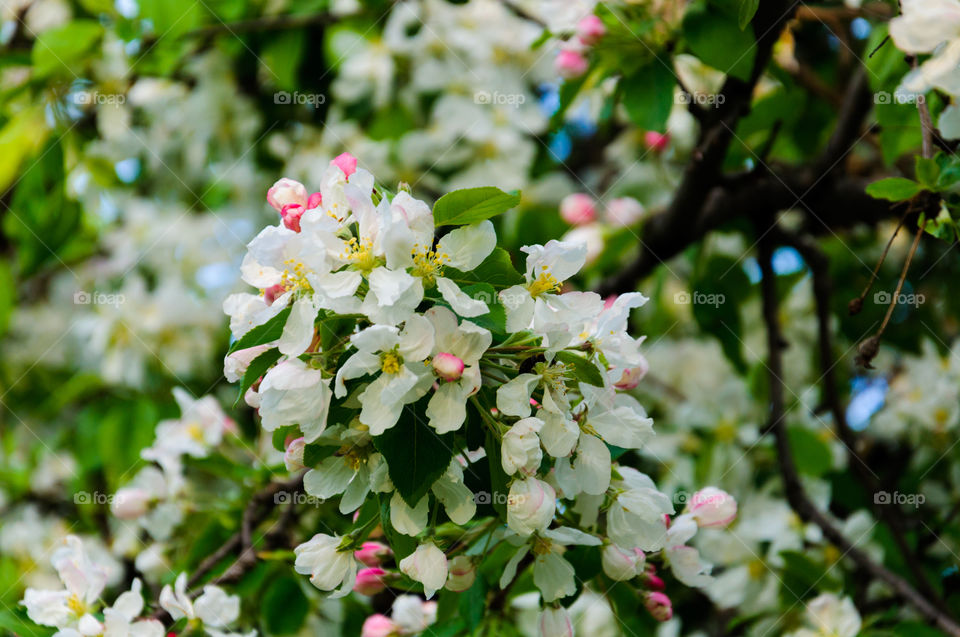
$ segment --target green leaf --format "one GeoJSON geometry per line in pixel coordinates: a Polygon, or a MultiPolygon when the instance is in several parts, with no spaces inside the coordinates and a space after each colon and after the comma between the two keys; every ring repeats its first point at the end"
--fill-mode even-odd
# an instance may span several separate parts
{"type": "Polygon", "coordinates": [[[387,461],[389,475],[397,490],[410,507],[414,507],[447,468],[453,456],[454,434],[438,435],[428,423],[424,412],[428,398],[424,398],[411,405],[405,405],[397,424],[381,435],[373,437],[374,445],[387,461]]]}
{"type": "Polygon", "coordinates": [[[935,159],[917,156],[915,162],[915,171],[917,180],[921,185],[927,189],[935,189],[940,175],[940,167],[935,159]]]}
{"type": "Polygon", "coordinates": [[[458,605],[460,614],[464,619],[468,628],[472,631],[479,626],[484,616],[486,608],[486,583],[481,577],[477,577],[472,586],[461,594],[458,605]]]}
{"type": "Polygon", "coordinates": [[[797,468],[800,473],[816,477],[822,476],[832,468],[832,455],[829,447],[814,431],[801,427],[789,427],[788,432],[788,437],[797,468]]]}
{"type": "Polygon", "coordinates": [[[282,333],[288,317],[291,311],[291,306],[288,306],[265,323],[253,328],[232,344],[227,352],[230,353],[247,348],[266,344],[279,339],[282,333]]]}
{"type": "Polygon", "coordinates": [[[690,282],[691,293],[678,293],[673,300],[679,304],[692,304],[692,315],[700,329],[718,339],[725,355],[739,373],[743,374],[748,370],[742,351],[742,321],[739,310],[746,298],[754,289],[737,260],[732,257],[717,255],[699,264],[690,282]]]}
{"type": "Polygon", "coordinates": [[[139,0],[140,16],[151,21],[153,28],[153,33],[161,40],[175,40],[180,35],[194,28],[199,25],[203,16],[203,4],[189,0],[139,0]]]}
{"type": "Polygon", "coordinates": [[[490,285],[486,283],[479,283],[463,287],[462,291],[475,300],[481,300],[487,304],[489,309],[488,313],[476,317],[472,317],[467,320],[496,334],[505,334],[506,313],[504,307],[499,301],[496,290],[490,285]]]}
{"type": "Polygon", "coordinates": [[[473,284],[482,283],[488,284],[495,289],[499,290],[525,282],[523,276],[514,269],[509,253],[498,247],[479,265],[470,272],[462,272],[453,268],[444,268],[444,276],[464,288],[473,284]]]}
{"type": "Polygon", "coordinates": [[[752,71],[756,49],[753,34],[740,29],[736,19],[714,11],[710,11],[704,7],[699,7],[688,10],[683,21],[683,32],[687,43],[692,53],[709,66],[743,80],[747,80],[752,71]]]}
{"type": "Polygon", "coordinates": [[[636,126],[644,130],[662,132],[666,130],[666,123],[674,103],[674,88],[676,81],[669,63],[661,58],[657,58],[642,67],[638,71],[623,79],[621,83],[623,94],[623,103],[629,117],[636,126]]]}
{"type": "Polygon", "coordinates": [[[748,26],[759,8],[759,0],[740,0],[738,19],[738,24],[740,29],[743,30],[748,26]]]}
{"type": "Polygon", "coordinates": [[[264,592],[261,603],[261,617],[265,633],[273,635],[283,635],[297,633],[304,624],[309,607],[309,603],[300,586],[299,579],[289,575],[276,578],[264,592]]]}
{"type": "Polygon", "coordinates": [[[272,432],[272,445],[277,451],[284,452],[286,448],[285,443],[288,436],[294,435],[295,438],[300,429],[295,425],[284,426],[279,427],[272,432]]]}
{"type": "Polygon", "coordinates": [[[565,364],[572,366],[577,379],[583,382],[599,387],[604,387],[604,378],[602,373],[593,362],[589,360],[584,356],[571,351],[559,351],[556,355],[556,359],[565,364]]]}
{"type": "Polygon", "coordinates": [[[895,202],[910,199],[923,190],[920,184],[912,180],[898,177],[888,178],[873,182],[866,187],[866,193],[874,198],[890,200],[895,202]]]}
{"type": "Polygon", "coordinates": [[[44,77],[55,74],[73,77],[82,73],[83,57],[99,40],[104,30],[98,22],[91,20],[74,20],[62,26],[44,31],[35,41],[31,54],[34,73],[35,77],[44,77]]]}
{"type": "Polygon", "coordinates": [[[2,610],[0,613],[0,628],[12,635],[17,635],[21,637],[48,637],[54,634],[55,630],[38,625],[26,618],[25,613],[20,613],[13,610],[2,610]]]}
{"type": "Polygon", "coordinates": [[[517,205],[520,201],[520,194],[508,194],[495,187],[483,187],[455,190],[441,197],[435,204],[433,210],[435,226],[452,225],[465,225],[479,222],[503,213],[517,205]]]}
{"type": "Polygon", "coordinates": [[[304,454],[303,463],[305,467],[315,468],[326,458],[333,455],[338,449],[333,446],[327,446],[316,444],[307,444],[304,448],[304,454]]]}
{"type": "Polygon", "coordinates": [[[240,403],[248,389],[262,376],[268,371],[273,364],[277,362],[281,355],[280,351],[276,348],[272,348],[258,355],[249,365],[243,376],[234,405],[234,408],[240,403]]]}
{"type": "Polygon", "coordinates": [[[268,41],[263,47],[258,58],[266,71],[265,77],[272,79],[276,87],[283,90],[292,91],[299,87],[297,79],[306,41],[306,33],[302,30],[285,30],[268,41]]]}

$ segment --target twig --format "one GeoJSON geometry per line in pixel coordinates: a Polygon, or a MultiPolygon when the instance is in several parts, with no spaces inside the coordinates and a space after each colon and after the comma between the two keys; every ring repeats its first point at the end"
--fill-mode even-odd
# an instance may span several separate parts
{"type": "Polygon", "coordinates": [[[779,312],[775,277],[772,264],[772,238],[762,237],[759,246],[763,316],[767,329],[770,405],[769,424],[767,429],[773,433],[779,458],[778,464],[788,503],[802,520],[815,523],[822,531],[825,537],[861,569],[887,585],[900,597],[909,603],[927,620],[951,636],[960,637],[960,626],[949,616],[937,608],[908,582],[875,561],[863,551],[855,546],[812,502],[803,487],[793,459],[792,451],[784,423],[784,386],[782,378],[782,339],[779,322],[779,312]]]}
{"type": "Polygon", "coordinates": [[[849,315],[856,315],[861,311],[864,300],[875,282],[879,271],[886,258],[894,240],[898,234],[910,212],[908,208],[901,217],[896,228],[889,238],[883,251],[877,263],[874,268],[868,281],[861,294],[855,299],[851,300],[848,306],[849,315]]]}

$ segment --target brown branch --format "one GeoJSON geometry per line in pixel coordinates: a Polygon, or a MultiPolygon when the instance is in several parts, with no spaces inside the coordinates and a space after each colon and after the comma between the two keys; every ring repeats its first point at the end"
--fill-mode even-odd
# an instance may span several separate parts
{"type": "Polygon", "coordinates": [[[775,276],[772,265],[773,240],[771,236],[762,236],[759,245],[759,257],[762,276],[761,285],[763,316],[767,329],[770,406],[768,430],[773,433],[779,458],[778,464],[788,502],[795,512],[805,521],[814,523],[821,529],[825,537],[838,548],[860,569],[889,586],[898,596],[908,602],[928,621],[950,635],[960,637],[960,626],[949,616],[940,610],[903,578],[887,569],[853,544],[814,504],[803,487],[793,457],[784,421],[784,384],[782,378],[782,344],[775,276]]]}
{"type": "MultiPolygon", "coordinates": [[[[276,502],[275,496],[280,493],[286,493],[292,496],[302,490],[304,473],[301,473],[283,482],[273,482],[252,496],[242,514],[241,529],[236,532],[213,553],[200,563],[188,580],[189,596],[195,597],[202,592],[196,588],[200,583],[222,560],[242,547],[240,554],[234,562],[220,575],[210,580],[212,584],[234,583],[256,565],[256,556],[253,546],[252,534],[254,529],[268,517],[276,502]]],[[[284,526],[294,519],[291,506],[282,513],[276,526],[284,526]]],[[[164,609],[158,608],[150,617],[168,623],[172,619],[164,609]]],[[[273,527],[266,536],[268,540],[275,540],[281,536],[283,530],[273,527]]]]}
{"type": "MultiPolygon", "coordinates": [[[[851,464],[862,485],[871,496],[881,490],[881,483],[858,452],[859,441],[854,431],[850,428],[839,393],[835,370],[837,363],[834,355],[830,325],[831,309],[832,283],[829,272],[829,259],[817,245],[808,238],[778,231],[774,234],[799,252],[809,267],[811,272],[818,328],[818,355],[824,399],[833,417],[837,435],[847,450],[851,464]]],[[[890,528],[894,539],[917,585],[939,608],[944,609],[944,603],[921,567],[919,557],[907,542],[904,522],[896,508],[874,502],[873,510],[890,528]]]]}

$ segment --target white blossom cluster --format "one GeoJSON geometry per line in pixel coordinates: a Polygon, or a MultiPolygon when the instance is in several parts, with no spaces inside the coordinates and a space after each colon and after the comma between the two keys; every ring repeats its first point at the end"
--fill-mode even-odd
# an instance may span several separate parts
{"type": "MultiPolygon", "coordinates": [[[[569,623],[558,600],[576,593],[575,570],[562,554],[571,546],[602,546],[603,570],[612,579],[658,582],[647,556],[653,551],[686,586],[704,586],[710,582],[710,566],[689,543],[700,527],[726,526],[736,515],[736,503],[726,492],[710,488],[699,491],[681,514],[646,474],[616,462],[612,449],[641,449],[653,435],[652,421],[637,400],[624,391],[636,387],[647,367],[637,339],[628,333],[629,312],[648,300],[637,292],[606,301],[592,292],[562,291],[585,262],[585,245],[558,241],[523,247],[527,264],[522,275],[513,270],[488,219],[468,216],[480,206],[476,201],[436,219],[444,200],[433,209],[404,191],[390,195],[346,153],[328,165],[318,192],[312,194],[300,183],[284,178],[271,187],[266,200],[280,213],[280,223],[263,229],[251,243],[241,268],[243,278],[260,292],[233,294],[224,304],[236,342],[224,365],[229,379],[242,382],[246,403],[257,408],[265,431],[297,430],[302,437],[288,441],[286,463],[292,471],[310,465],[303,482],[307,493],[324,499],[340,497],[341,513],[360,511],[371,497],[387,498],[391,530],[418,540],[415,550],[397,559],[400,574],[372,573],[358,555],[371,524],[361,519],[349,535],[318,534],[296,548],[296,568],[318,588],[339,597],[401,574],[421,584],[428,599],[439,589],[466,590],[475,577],[475,554],[450,556],[451,541],[436,534],[438,506],[450,522],[471,534],[480,502],[465,481],[475,463],[486,460],[503,479],[504,493],[489,485],[492,496],[505,498],[503,526],[492,525],[482,537],[515,547],[499,582],[504,588],[532,560],[534,581],[546,606],[545,623],[569,623]],[[422,427],[448,448],[450,461],[415,497],[402,486],[407,460],[392,454],[422,427]],[[465,434],[470,425],[480,427],[490,436],[486,445],[470,449],[465,434]],[[497,282],[499,293],[479,295],[469,284],[491,287],[486,279],[497,282]]],[[[651,589],[645,601],[656,618],[669,617],[669,597],[651,589]]],[[[476,189],[451,193],[450,198],[478,196],[476,189]]]]}

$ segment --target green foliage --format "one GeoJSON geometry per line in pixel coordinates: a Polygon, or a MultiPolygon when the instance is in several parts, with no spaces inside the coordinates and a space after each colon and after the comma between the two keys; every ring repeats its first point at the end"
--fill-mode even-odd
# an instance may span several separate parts
{"type": "Polygon", "coordinates": [[[741,29],[736,18],[724,14],[702,4],[690,6],[683,20],[683,32],[685,40],[691,51],[706,64],[718,70],[743,80],[748,78],[752,69],[755,56],[755,41],[752,33],[741,29]]]}
{"type": "Polygon", "coordinates": [[[39,77],[58,75],[72,78],[83,72],[86,61],[85,55],[97,44],[103,34],[103,27],[94,20],[75,20],[62,26],[45,31],[35,42],[32,52],[33,71],[39,77]]]}
{"type": "Polygon", "coordinates": [[[292,305],[285,308],[266,322],[253,328],[236,341],[230,346],[229,353],[261,345],[264,345],[279,339],[283,332],[284,327],[292,309],[292,305]]]}
{"type": "Polygon", "coordinates": [[[380,436],[375,436],[373,440],[376,447],[388,462],[390,478],[397,490],[410,507],[414,507],[448,467],[453,456],[453,434],[439,435],[429,426],[424,412],[427,400],[423,399],[413,404],[404,406],[399,422],[380,436]]]}
{"type": "Polygon", "coordinates": [[[244,374],[238,389],[238,394],[234,404],[235,408],[241,402],[248,389],[262,376],[268,371],[271,366],[278,361],[281,355],[277,348],[272,348],[260,354],[252,361],[251,361],[244,374]]]}
{"type": "Polygon", "coordinates": [[[457,283],[463,288],[476,284],[488,284],[497,291],[524,282],[523,276],[518,273],[514,267],[509,253],[502,248],[498,247],[474,270],[465,273],[453,268],[445,268],[444,273],[445,277],[457,283]]]}
{"type": "Polygon", "coordinates": [[[914,181],[906,178],[895,177],[880,180],[869,184],[866,189],[867,194],[875,198],[888,200],[896,202],[911,199],[924,189],[922,185],[914,181]]]}
{"type": "Polygon", "coordinates": [[[669,62],[661,58],[656,58],[622,80],[623,104],[633,124],[643,130],[663,132],[674,103],[674,87],[676,82],[674,74],[669,62]]]}
{"type": "Polygon", "coordinates": [[[264,592],[261,605],[261,621],[266,634],[277,635],[288,635],[297,633],[303,625],[310,607],[310,602],[304,594],[301,587],[301,578],[291,575],[286,575],[275,578],[267,587],[264,592]]]}
{"type": "Polygon", "coordinates": [[[479,187],[452,191],[439,198],[433,208],[434,221],[437,226],[452,225],[464,225],[476,223],[501,214],[514,207],[520,202],[520,194],[508,194],[495,187],[479,187]]]}

